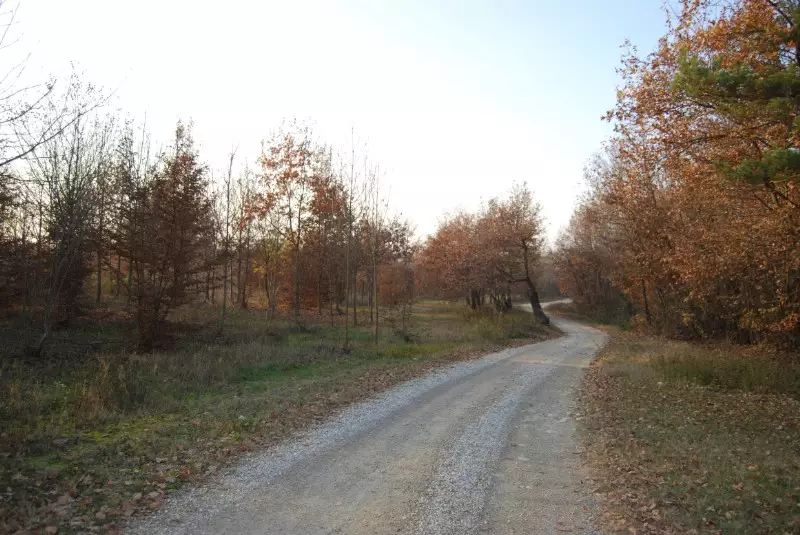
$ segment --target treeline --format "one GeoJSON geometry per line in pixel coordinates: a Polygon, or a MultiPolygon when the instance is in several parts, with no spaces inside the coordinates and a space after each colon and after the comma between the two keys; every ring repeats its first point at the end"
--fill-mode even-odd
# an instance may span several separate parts
{"type": "Polygon", "coordinates": [[[492,199],[475,213],[461,211],[443,219],[437,230],[426,242],[419,259],[421,285],[425,293],[448,299],[464,299],[473,310],[490,303],[498,310],[503,311],[511,309],[513,295],[524,295],[538,320],[546,324],[550,322],[541,309],[537,287],[537,276],[541,271],[544,240],[544,228],[540,207],[525,184],[516,184],[505,199],[492,199]]]}
{"type": "Polygon", "coordinates": [[[28,318],[27,352],[31,357],[43,354],[51,329],[68,327],[91,301],[123,303],[137,320],[139,350],[151,350],[164,333],[168,313],[181,303],[206,301],[222,305],[219,329],[224,330],[226,308],[262,301],[269,322],[280,307],[292,310],[296,322],[301,322],[301,308],[350,317],[353,325],[359,323],[357,304],[369,308],[369,321],[377,327],[379,305],[401,307],[414,297],[411,263],[415,248],[410,224],[390,214],[380,191],[380,170],[354,148],[343,153],[316,140],[308,127],[288,122],[263,144],[255,166],[235,173],[236,154],[231,152],[228,170],[214,177],[193,143],[190,124],[178,123],[168,147],[154,151],[149,132],[110,113],[101,94],[74,79],[64,88],[48,85],[31,104],[17,103],[2,109],[5,138],[0,196],[0,309],[5,315],[28,318]]]}
{"type": "Polygon", "coordinates": [[[796,348],[800,343],[800,196],[797,179],[800,168],[800,3],[796,0],[686,0],[655,52],[641,59],[633,51],[624,58],[617,105],[606,117],[615,123],[616,135],[586,170],[589,191],[558,243],[553,256],[562,286],[585,312],[611,319],[632,317],[633,321],[665,334],[689,338],[727,337],[746,343],[769,341],[796,348]]]}

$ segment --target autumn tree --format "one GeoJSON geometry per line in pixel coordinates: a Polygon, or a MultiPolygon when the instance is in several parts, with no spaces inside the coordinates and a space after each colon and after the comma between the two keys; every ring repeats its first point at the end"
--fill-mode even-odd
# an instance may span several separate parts
{"type": "Polygon", "coordinates": [[[798,61],[796,28],[799,5],[794,1],[734,0],[723,2],[696,0],[683,2],[679,16],[670,22],[669,31],[655,52],[643,58],[631,52],[624,58],[618,104],[608,115],[618,132],[606,167],[595,174],[593,197],[581,206],[581,215],[568,230],[573,238],[560,256],[566,281],[584,279],[573,266],[592,265],[590,248],[584,244],[576,248],[575,236],[602,235],[607,258],[603,271],[616,290],[622,292],[642,322],[663,332],[692,337],[729,336],[748,343],[768,339],[791,345],[800,341],[800,198],[797,191],[798,161],[798,61]]]}
{"type": "Polygon", "coordinates": [[[538,321],[546,324],[550,321],[542,311],[536,286],[536,267],[542,252],[544,230],[539,207],[526,185],[514,185],[506,199],[492,199],[476,214],[458,213],[444,220],[434,235],[429,238],[421,254],[421,263],[429,283],[433,283],[440,297],[463,297],[474,310],[482,305],[487,297],[501,310],[510,309],[512,289],[515,284],[522,284],[527,298],[538,321]]]}
{"type": "Polygon", "coordinates": [[[524,285],[526,295],[535,317],[542,323],[549,324],[549,319],[544,313],[541,307],[535,281],[537,265],[541,256],[544,239],[544,230],[540,205],[534,201],[533,197],[526,184],[514,184],[507,199],[497,203],[484,217],[489,223],[496,258],[502,259],[497,269],[500,280],[505,280],[508,284],[519,283],[524,285]]]}
{"type": "Polygon", "coordinates": [[[310,129],[304,127],[293,126],[292,130],[278,133],[270,142],[263,145],[259,162],[262,168],[261,180],[265,190],[257,197],[258,202],[254,203],[254,209],[261,213],[270,213],[277,218],[274,230],[290,245],[293,258],[294,272],[294,294],[293,305],[296,322],[300,320],[301,294],[301,257],[304,234],[310,215],[310,205],[312,200],[315,175],[319,170],[315,158],[319,156],[312,142],[310,129]]]}
{"type": "Polygon", "coordinates": [[[329,304],[331,316],[335,307],[338,311],[342,288],[344,243],[347,226],[347,193],[341,179],[337,176],[334,165],[332,149],[319,151],[319,172],[315,174],[313,184],[313,198],[310,205],[312,220],[308,229],[306,245],[308,249],[309,280],[305,287],[313,289],[313,296],[309,296],[315,303],[318,313],[322,314],[324,306],[329,304]]]}
{"type": "Polygon", "coordinates": [[[475,309],[481,305],[481,295],[484,279],[479,273],[479,266],[475,259],[475,216],[461,211],[444,219],[439,225],[436,232],[429,237],[421,253],[421,264],[427,272],[427,294],[446,299],[466,299],[468,305],[475,309]]]}
{"type": "Polygon", "coordinates": [[[136,300],[140,350],[150,350],[159,336],[170,309],[184,302],[198,286],[198,279],[207,269],[208,259],[203,255],[208,243],[213,237],[213,228],[210,220],[211,204],[207,196],[207,168],[200,162],[191,137],[191,127],[178,122],[175,133],[174,145],[160,156],[150,179],[136,188],[120,236],[120,247],[132,264],[133,283],[136,300]]]}

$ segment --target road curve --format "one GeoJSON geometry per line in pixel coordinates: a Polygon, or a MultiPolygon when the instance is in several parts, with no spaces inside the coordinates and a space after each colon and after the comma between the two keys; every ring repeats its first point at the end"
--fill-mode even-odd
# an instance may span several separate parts
{"type": "Polygon", "coordinates": [[[604,333],[565,319],[553,320],[566,334],[560,338],[488,355],[478,360],[456,364],[393,388],[372,399],[349,407],[325,424],[315,427],[295,440],[241,462],[235,468],[202,487],[191,488],[174,495],[159,512],[130,526],[128,532],[140,534],[451,534],[490,533],[494,534],[593,533],[594,504],[588,486],[583,484],[571,410],[581,372],[607,339],[604,333]]]}

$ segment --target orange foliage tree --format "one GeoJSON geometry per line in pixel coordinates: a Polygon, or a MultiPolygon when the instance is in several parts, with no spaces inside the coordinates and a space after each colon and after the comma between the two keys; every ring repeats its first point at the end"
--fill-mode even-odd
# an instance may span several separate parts
{"type": "Polygon", "coordinates": [[[800,199],[796,186],[800,165],[798,117],[800,94],[799,6],[796,1],[736,0],[725,1],[687,0],[655,52],[643,59],[630,52],[624,59],[617,106],[607,116],[615,123],[617,134],[602,165],[589,169],[594,186],[559,246],[561,278],[580,302],[588,304],[594,297],[576,281],[588,279],[582,267],[602,264],[602,278],[625,296],[633,309],[655,328],[684,336],[731,335],[739,341],[773,340],[794,345],[800,340],[800,199]],[[600,236],[596,242],[585,239],[590,235],[600,236]]]}
{"type": "Polygon", "coordinates": [[[540,214],[541,208],[534,200],[529,189],[524,184],[514,186],[506,199],[492,199],[476,214],[461,212],[447,218],[440,224],[435,234],[428,239],[421,253],[421,270],[426,292],[448,299],[464,298],[473,310],[483,305],[488,298],[500,311],[511,308],[511,294],[515,285],[521,284],[537,319],[545,324],[550,321],[542,311],[536,286],[536,271],[542,252],[544,230],[540,214]]]}

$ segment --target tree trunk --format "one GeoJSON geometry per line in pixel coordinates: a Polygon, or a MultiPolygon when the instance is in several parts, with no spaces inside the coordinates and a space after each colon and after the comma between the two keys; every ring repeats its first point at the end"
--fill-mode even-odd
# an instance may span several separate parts
{"type": "Polygon", "coordinates": [[[374,294],[375,320],[375,344],[378,344],[379,338],[379,293],[378,274],[377,265],[373,262],[373,273],[372,282],[374,294]]]}
{"type": "Polygon", "coordinates": [[[357,291],[358,285],[358,278],[357,270],[354,274],[354,278],[353,285],[354,289],[353,300],[353,326],[356,327],[358,326],[357,320],[358,316],[357,317],[358,295],[357,291]]]}
{"type": "Polygon", "coordinates": [[[117,267],[116,271],[115,284],[115,297],[119,297],[120,293],[121,279],[120,275],[121,267],[121,255],[118,254],[117,267]]]}
{"type": "MultiPolygon", "coordinates": [[[[348,231],[347,249],[345,265],[345,295],[344,293],[345,301],[345,313],[344,317],[345,323],[345,331],[344,350],[349,351],[349,330],[348,311],[349,289],[349,283],[350,279],[349,270],[350,266],[351,232],[351,227],[348,231]]],[[[337,302],[337,308],[338,306],[338,300],[337,302]]]]}
{"type": "MultiPolygon", "coordinates": [[[[330,322],[332,327],[334,325],[334,321],[333,317],[334,313],[334,300],[339,297],[334,295],[333,278],[330,272],[330,268],[328,268],[328,280],[329,302],[329,306],[330,322]]],[[[338,302],[337,305],[338,308],[338,302]]]]}
{"type": "Polygon", "coordinates": [[[237,281],[234,281],[233,274],[233,265],[231,264],[228,271],[229,275],[230,300],[232,304],[236,301],[237,295],[238,286],[237,285],[237,281]]]}
{"type": "Polygon", "coordinates": [[[320,269],[318,274],[317,281],[317,301],[318,315],[322,317],[322,307],[323,309],[322,300],[322,270],[320,269]]]}
{"type": "Polygon", "coordinates": [[[236,286],[236,294],[234,297],[233,293],[231,297],[232,304],[236,302],[239,299],[241,290],[242,282],[242,264],[241,249],[239,249],[237,256],[237,263],[236,286]]]}
{"type": "Polygon", "coordinates": [[[222,286],[223,300],[222,307],[219,333],[223,335],[225,323],[227,308],[227,296],[226,285],[228,282],[228,262],[226,261],[223,267],[223,282],[222,286]]]}
{"type": "Polygon", "coordinates": [[[96,297],[96,302],[100,304],[102,296],[102,269],[103,251],[104,217],[104,206],[103,195],[101,195],[100,200],[98,237],[97,250],[97,274],[96,297]]]}
{"type": "Polygon", "coordinates": [[[127,288],[127,295],[126,306],[130,307],[132,300],[132,292],[133,270],[133,262],[129,257],[128,261],[128,265],[127,288]]]}
{"type": "Polygon", "coordinates": [[[550,325],[550,318],[544,313],[539,300],[539,296],[532,278],[529,259],[529,253],[527,245],[523,242],[522,253],[523,251],[524,273],[524,281],[527,287],[528,295],[534,317],[541,323],[545,325],[550,325]]]}
{"type": "Polygon", "coordinates": [[[369,296],[368,300],[369,304],[370,320],[371,324],[373,321],[374,297],[375,290],[374,285],[374,264],[373,267],[373,272],[369,280],[368,288],[369,290],[369,296]]]}
{"type": "Polygon", "coordinates": [[[550,318],[544,313],[540,303],[538,293],[532,280],[528,277],[526,281],[529,301],[535,318],[541,323],[545,325],[550,325],[550,318]]]}
{"type": "Polygon", "coordinates": [[[214,268],[213,270],[209,272],[210,282],[211,280],[210,286],[210,290],[211,292],[210,297],[210,301],[212,304],[215,303],[215,294],[216,290],[215,277],[216,271],[214,268]]]}
{"type": "Polygon", "coordinates": [[[241,286],[241,308],[246,309],[248,308],[247,295],[247,291],[250,279],[250,271],[249,242],[246,246],[244,267],[243,278],[241,286]]]}
{"type": "Polygon", "coordinates": [[[98,248],[97,255],[97,274],[96,297],[96,302],[99,303],[101,302],[102,286],[102,251],[98,248]]]}
{"type": "Polygon", "coordinates": [[[361,299],[360,304],[363,306],[366,302],[367,298],[366,297],[367,290],[366,292],[366,280],[362,278],[361,285],[361,299]]]}
{"type": "Polygon", "coordinates": [[[299,325],[300,319],[300,253],[299,242],[295,249],[295,277],[294,300],[294,309],[295,319],[299,325]]]}
{"type": "Polygon", "coordinates": [[[645,315],[646,321],[648,325],[651,323],[651,318],[646,288],[646,284],[644,278],[642,278],[641,282],[642,296],[645,315]]]}

